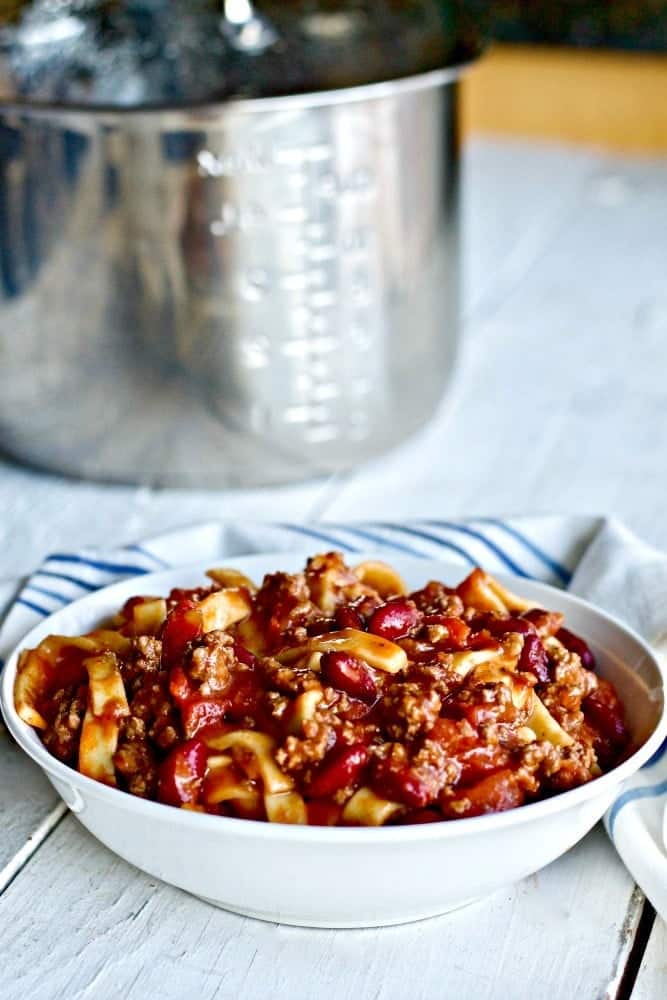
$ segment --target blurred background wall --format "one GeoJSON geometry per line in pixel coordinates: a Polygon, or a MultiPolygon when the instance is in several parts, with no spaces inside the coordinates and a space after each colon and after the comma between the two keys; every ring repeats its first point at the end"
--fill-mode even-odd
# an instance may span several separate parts
{"type": "Polygon", "coordinates": [[[479,69],[468,77],[464,86],[464,126],[467,131],[482,131],[583,142],[602,147],[649,154],[667,152],[667,0],[496,0],[490,4],[472,0],[471,7],[490,22],[491,34],[496,40],[479,69]]]}

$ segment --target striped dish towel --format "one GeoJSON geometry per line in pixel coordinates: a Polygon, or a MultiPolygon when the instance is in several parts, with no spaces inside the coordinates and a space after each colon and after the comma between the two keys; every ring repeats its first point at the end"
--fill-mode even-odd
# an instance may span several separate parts
{"type": "MultiPolygon", "coordinates": [[[[89,549],[52,554],[22,587],[12,603],[0,633],[0,655],[5,656],[39,620],[85,594],[125,578],[170,567],[268,552],[291,551],[311,552],[334,548],[350,554],[369,552],[443,559],[460,564],[464,570],[478,564],[490,572],[507,572],[568,589],[620,617],[644,636],[662,656],[667,650],[667,556],[643,543],[614,519],[583,517],[531,517],[501,520],[488,518],[462,521],[431,520],[397,523],[387,522],[290,524],[214,522],[196,525],[116,550],[89,549]]],[[[605,817],[605,826],[627,868],[661,915],[667,919],[667,859],[664,824],[667,806],[667,741],[637,775],[628,781],[605,817]]]]}

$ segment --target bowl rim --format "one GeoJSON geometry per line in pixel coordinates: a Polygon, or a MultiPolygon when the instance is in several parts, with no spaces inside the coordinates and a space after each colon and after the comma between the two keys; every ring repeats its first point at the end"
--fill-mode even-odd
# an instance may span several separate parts
{"type": "MultiPolygon", "coordinates": [[[[35,730],[19,717],[14,706],[13,690],[19,652],[31,643],[34,633],[49,634],[45,629],[53,618],[86,605],[96,606],[101,600],[145,583],[144,593],[150,589],[152,581],[171,578],[175,575],[202,575],[217,559],[213,557],[206,562],[172,567],[124,579],[101,588],[74,601],[45,618],[26,633],[8,655],[0,677],[0,708],[7,728],[21,749],[49,776],[59,785],[63,784],[79,793],[82,799],[95,798],[114,807],[160,821],[169,821],[183,829],[218,830],[220,835],[247,835],[263,841],[345,845],[362,843],[370,847],[401,842],[418,842],[481,834],[545,818],[611,792],[649,760],[667,737],[667,670],[640,634],[613,615],[569,592],[542,582],[506,573],[493,573],[494,577],[510,587],[535,589],[546,596],[573,606],[621,632],[651,663],[660,678],[660,685],[654,689],[662,695],[661,712],[652,734],[633,754],[610,771],[583,785],[506,811],[448,821],[380,827],[300,826],[229,817],[223,817],[176,808],[156,801],[143,799],[85,776],[51,755],[41,742],[35,730]]],[[[452,571],[460,574],[465,567],[443,559],[411,558],[392,554],[392,566],[423,565],[426,577],[433,568],[439,573],[452,571]]],[[[280,561],[305,553],[290,550],[231,557],[227,561],[243,569],[248,562],[272,561],[279,568],[280,561]]],[[[387,552],[354,553],[355,559],[387,558],[387,552]]]]}

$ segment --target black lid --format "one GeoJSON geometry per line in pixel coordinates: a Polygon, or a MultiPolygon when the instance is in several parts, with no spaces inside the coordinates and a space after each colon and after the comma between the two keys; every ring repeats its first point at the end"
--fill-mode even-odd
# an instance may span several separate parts
{"type": "Polygon", "coordinates": [[[184,107],[239,97],[262,97],[349,87],[398,78],[467,62],[479,53],[482,37],[469,10],[478,4],[457,0],[124,0],[11,0],[0,4],[0,103],[100,108],[184,107]]]}

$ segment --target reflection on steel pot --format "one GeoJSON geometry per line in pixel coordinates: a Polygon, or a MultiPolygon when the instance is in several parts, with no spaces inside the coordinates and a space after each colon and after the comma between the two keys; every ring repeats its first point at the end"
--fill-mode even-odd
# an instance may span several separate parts
{"type": "Polygon", "coordinates": [[[375,84],[283,96],[233,100],[187,108],[69,108],[10,101],[0,113],[0,448],[35,464],[78,475],[157,484],[213,486],[279,482],[340,469],[386,450],[418,429],[433,412],[451,373],[458,334],[458,226],[457,69],[447,68],[375,84]]]}

